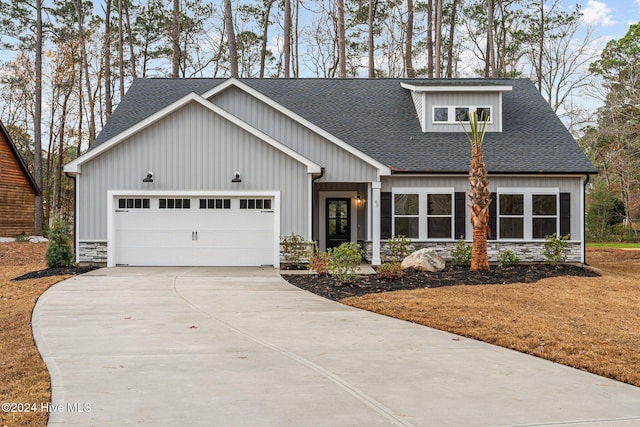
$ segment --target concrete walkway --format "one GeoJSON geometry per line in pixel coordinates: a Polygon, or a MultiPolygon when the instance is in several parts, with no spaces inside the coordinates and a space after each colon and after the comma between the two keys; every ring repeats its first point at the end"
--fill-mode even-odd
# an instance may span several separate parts
{"type": "Polygon", "coordinates": [[[56,284],[39,299],[33,315],[34,335],[52,376],[53,398],[49,426],[376,426],[380,425],[421,426],[640,426],[640,389],[512,351],[340,305],[288,285],[274,270],[203,268],[112,268],[99,270],[56,284]]]}

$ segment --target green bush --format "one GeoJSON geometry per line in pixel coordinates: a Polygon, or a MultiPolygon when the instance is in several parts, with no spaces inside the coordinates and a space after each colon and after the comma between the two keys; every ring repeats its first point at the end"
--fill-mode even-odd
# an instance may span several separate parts
{"type": "Polygon", "coordinates": [[[456,266],[463,266],[467,267],[471,265],[472,251],[472,247],[466,243],[464,239],[459,239],[456,243],[456,245],[451,254],[452,256],[452,264],[456,266]]]}
{"type": "Polygon", "coordinates": [[[570,235],[568,234],[564,236],[559,236],[554,232],[551,236],[546,236],[544,246],[544,255],[547,262],[555,265],[561,263],[565,262],[567,258],[566,249],[568,246],[568,242],[570,235]]]}
{"type": "Polygon", "coordinates": [[[516,254],[512,251],[507,249],[499,253],[498,265],[501,267],[507,267],[519,264],[520,260],[516,254]]]}
{"type": "Polygon", "coordinates": [[[328,256],[328,269],[331,276],[337,279],[340,284],[353,283],[358,277],[356,272],[362,260],[363,251],[358,244],[350,242],[346,242],[335,248],[330,248],[327,250],[328,256]]]}
{"type": "Polygon", "coordinates": [[[309,244],[303,237],[292,232],[289,236],[282,236],[281,239],[282,255],[284,264],[293,265],[303,264],[309,255],[309,244]]]}
{"type": "Polygon", "coordinates": [[[399,235],[388,239],[389,255],[386,260],[393,263],[403,262],[401,261],[412,252],[413,247],[404,235],[399,235]]]}
{"type": "Polygon", "coordinates": [[[400,263],[396,262],[384,262],[377,268],[376,272],[378,279],[391,280],[397,280],[403,277],[404,272],[403,271],[400,263]]]}
{"type": "Polygon", "coordinates": [[[23,232],[15,236],[14,237],[16,242],[29,242],[30,238],[30,236],[23,231],[23,232]]]}
{"type": "Polygon", "coordinates": [[[69,236],[67,235],[66,228],[61,217],[58,215],[54,217],[52,225],[49,232],[49,240],[45,257],[46,263],[49,268],[64,267],[72,267],[74,258],[69,236]]]}
{"type": "Polygon", "coordinates": [[[618,198],[612,194],[604,183],[600,183],[595,186],[595,189],[589,192],[587,196],[586,219],[586,231],[588,240],[599,241],[620,240],[625,232],[625,228],[616,225],[622,223],[626,216],[626,210],[623,202],[618,198]],[[622,234],[620,228],[622,228],[622,234]]]}

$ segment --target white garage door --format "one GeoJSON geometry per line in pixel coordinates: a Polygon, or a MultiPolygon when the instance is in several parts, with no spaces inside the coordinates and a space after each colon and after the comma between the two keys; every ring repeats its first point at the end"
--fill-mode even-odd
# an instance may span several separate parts
{"type": "Polygon", "coordinates": [[[116,197],[114,201],[114,265],[153,266],[254,266],[274,264],[274,199],[267,197],[198,197],[169,196],[165,197],[116,197]]]}

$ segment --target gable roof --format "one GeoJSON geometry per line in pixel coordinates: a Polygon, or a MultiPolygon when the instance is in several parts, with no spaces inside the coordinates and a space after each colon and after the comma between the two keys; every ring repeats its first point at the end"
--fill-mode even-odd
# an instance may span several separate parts
{"type": "Polygon", "coordinates": [[[3,137],[9,147],[24,175],[34,192],[36,196],[41,196],[41,191],[27,167],[17,149],[13,141],[3,123],[0,120],[0,133],[3,137]]]}
{"type": "Polygon", "coordinates": [[[66,173],[79,173],[82,164],[98,156],[103,152],[107,150],[162,119],[188,104],[195,103],[207,109],[231,122],[280,151],[292,158],[305,165],[309,173],[320,173],[321,167],[315,163],[257,129],[250,126],[219,107],[209,102],[195,93],[191,92],[174,102],[119,133],[107,141],[103,142],[93,149],[69,163],[64,167],[66,173]]]}
{"type": "MultiPolygon", "coordinates": [[[[512,86],[512,91],[502,92],[503,117],[503,132],[486,134],[484,147],[485,159],[489,173],[552,174],[575,174],[596,173],[595,169],[576,142],[530,80],[526,79],[238,79],[242,83],[272,100],[276,103],[396,172],[419,173],[468,173],[471,146],[463,133],[441,132],[423,133],[409,91],[400,85],[465,86],[512,86]]],[[[191,92],[205,94],[230,79],[136,79],[94,143],[93,149],[191,92]]]]}

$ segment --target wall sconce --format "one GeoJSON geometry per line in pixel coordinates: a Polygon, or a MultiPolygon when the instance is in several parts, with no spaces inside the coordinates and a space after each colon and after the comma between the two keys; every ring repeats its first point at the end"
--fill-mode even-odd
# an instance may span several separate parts
{"type": "Polygon", "coordinates": [[[230,181],[233,183],[241,183],[242,181],[240,177],[240,175],[239,171],[236,171],[234,178],[230,181]]]}
{"type": "Polygon", "coordinates": [[[357,193],[356,199],[356,203],[358,203],[358,204],[362,202],[363,201],[361,196],[360,193],[357,193]]]}
{"type": "Polygon", "coordinates": [[[147,176],[141,181],[144,183],[153,183],[153,173],[152,171],[148,171],[147,176]]]}

